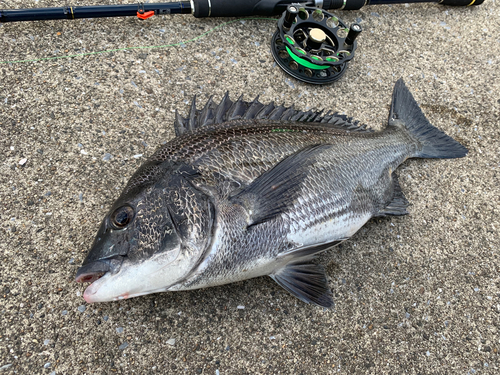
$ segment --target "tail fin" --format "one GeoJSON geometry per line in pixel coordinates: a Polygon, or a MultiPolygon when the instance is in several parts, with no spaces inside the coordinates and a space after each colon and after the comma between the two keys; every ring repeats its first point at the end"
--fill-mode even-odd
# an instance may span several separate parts
{"type": "Polygon", "coordinates": [[[425,158],[457,158],[464,157],[468,152],[467,148],[429,123],[402,79],[399,79],[396,83],[393,93],[391,108],[389,118],[389,125],[393,125],[405,128],[421,143],[422,147],[413,157],[425,158]]]}

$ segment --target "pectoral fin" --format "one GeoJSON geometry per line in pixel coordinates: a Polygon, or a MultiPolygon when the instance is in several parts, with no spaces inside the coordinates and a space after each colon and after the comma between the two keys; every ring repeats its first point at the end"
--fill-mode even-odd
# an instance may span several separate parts
{"type": "Polygon", "coordinates": [[[315,264],[299,262],[289,264],[275,273],[270,275],[277,283],[289,292],[304,302],[311,303],[327,308],[331,308],[334,304],[323,266],[315,264]]]}
{"type": "Polygon", "coordinates": [[[250,216],[249,227],[265,222],[279,215],[292,205],[300,190],[301,184],[307,176],[308,167],[316,160],[315,156],[327,148],[332,147],[329,145],[314,145],[305,148],[287,157],[270,170],[260,176],[244,189],[230,199],[233,203],[240,204],[245,207],[250,216]]]}

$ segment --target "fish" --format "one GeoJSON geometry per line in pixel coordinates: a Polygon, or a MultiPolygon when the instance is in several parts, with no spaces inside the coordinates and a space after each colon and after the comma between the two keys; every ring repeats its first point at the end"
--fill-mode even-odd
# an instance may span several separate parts
{"type": "Polygon", "coordinates": [[[233,102],[227,92],[218,105],[210,98],[203,109],[197,109],[195,96],[188,116],[184,117],[176,112],[174,121],[175,137],[157,150],[133,175],[103,220],[88,254],[76,274],[76,282],[91,283],[82,295],[88,303],[113,301],[155,293],[189,290],[216,286],[268,275],[292,295],[307,303],[329,308],[335,305],[324,267],[314,260],[318,254],[350,238],[371,218],[407,214],[408,202],[399,184],[396,170],[407,158],[462,158],[468,153],[467,148],[430,124],[404,82],[399,78],[394,87],[387,126],[379,132],[346,116],[331,111],[302,110],[273,104],[261,104],[257,98],[249,103],[240,98],[233,102]]]}

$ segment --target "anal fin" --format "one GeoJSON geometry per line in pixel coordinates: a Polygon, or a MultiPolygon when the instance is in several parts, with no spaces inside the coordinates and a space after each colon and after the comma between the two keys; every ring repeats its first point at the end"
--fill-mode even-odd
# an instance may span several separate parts
{"type": "Polygon", "coordinates": [[[269,276],[281,286],[293,295],[306,303],[312,303],[325,308],[332,308],[334,304],[323,266],[310,263],[291,263],[269,276]]]}
{"type": "Polygon", "coordinates": [[[393,183],[392,188],[393,192],[392,199],[384,208],[380,210],[376,216],[379,217],[391,215],[395,216],[399,216],[406,215],[409,213],[406,209],[408,207],[409,203],[403,193],[396,174],[392,172],[392,179],[393,183]]]}

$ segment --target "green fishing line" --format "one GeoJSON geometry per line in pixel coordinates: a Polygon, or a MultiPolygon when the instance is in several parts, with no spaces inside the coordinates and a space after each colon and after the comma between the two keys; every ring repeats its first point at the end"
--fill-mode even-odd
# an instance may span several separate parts
{"type": "MultiPolygon", "coordinates": [[[[298,64],[303,66],[307,68],[314,69],[318,70],[325,69],[325,66],[323,66],[317,65],[312,63],[293,54],[291,50],[286,45],[286,49],[291,58],[297,62],[298,64]]],[[[299,52],[301,52],[300,49],[299,52]]],[[[314,58],[314,57],[315,56],[311,57],[314,58]]]]}
{"type": "Polygon", "coordinates": [[[63,59],[86,56],[108,53],[124,51],[138,49],[155,49],[173,47],[181,46],[182,45],[193,42],[225,26],[239,21],[252,20],[267,20],[278,21],[274,18],[261,18],[257,17],[255,18],[243,18],[226,22],[213,28],[210,30],[192,39],[172,44],[153,46],[145,46],[129,47],[114,49],[92,52],[61,56],[47,57],[36,59],[17,60],[11,61],[0,61],[0,64],[8,64],[23,63],[45,61],[50,60],[63,59]]]}

